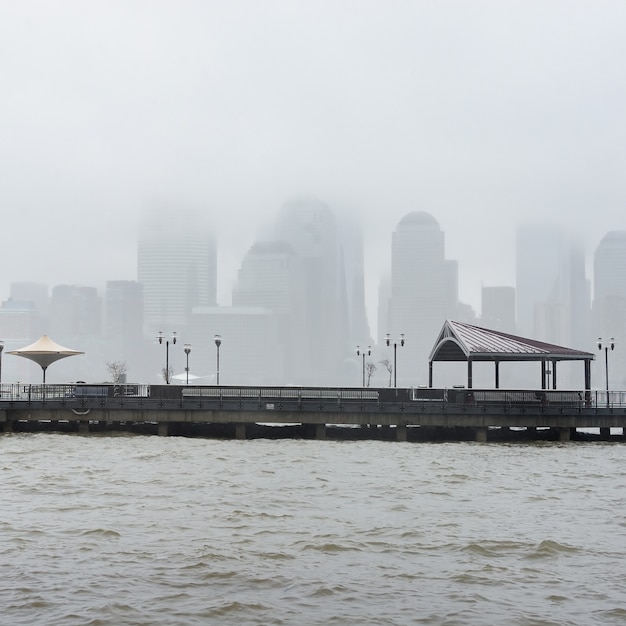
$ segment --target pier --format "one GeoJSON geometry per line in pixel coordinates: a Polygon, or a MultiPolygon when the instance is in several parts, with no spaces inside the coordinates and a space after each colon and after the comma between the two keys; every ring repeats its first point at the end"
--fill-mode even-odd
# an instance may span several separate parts
{"type": "Polygon", "coordinates": [[[522,390],[439,389],[259,387],[222,387],[130,384],[126,385],[32,385],[4,384],[0,391],[0,422],[3,432],[22,432],[46,430],[86,433],[122,431],[161,435],[224,437],[241,439],[261,437],[296,437],[322,439],[386,439],[400,441],[470,440],[479,442],[541,439],[565,441],[588,438],[584,431],[598,428],[599,438],[625,442],[626,414],[626,392],[522,390]],[[620,434],[611,434],[611,429],[621,429],[620,434]]]}

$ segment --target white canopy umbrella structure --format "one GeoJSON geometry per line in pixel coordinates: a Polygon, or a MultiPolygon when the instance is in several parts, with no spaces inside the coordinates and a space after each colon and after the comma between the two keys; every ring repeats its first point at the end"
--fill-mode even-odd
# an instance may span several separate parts
{"type": "Polygon", "coordinates": [[[43,335],[39,340],[32,344],[23,348],[13,351],[8,352],[8,354],[24,357],[33,361],[42,367],[43,375],[43,383],[45,384],[46,369],[51,364],[61,359],[75,355],[84,354],[84,352],[73,350],[60,345],[50,339],[47,335],[43,335]]]}
{"type": "Polygon", "coordinates": [[[190,382],[197,382],[195,381],[211,378],[214,376],[212,375],[200,376],[185,372],[172,376],[171,379],[177,383],[185,384],[187,380],[190,382]]]}

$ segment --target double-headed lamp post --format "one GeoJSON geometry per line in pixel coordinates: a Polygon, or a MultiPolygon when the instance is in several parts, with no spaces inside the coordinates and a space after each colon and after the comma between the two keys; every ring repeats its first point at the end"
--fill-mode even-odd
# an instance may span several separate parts
{"type": "Polygon", "coordinates": [[[188,386],[189,382],[189,355],[191,351],[191,346],[189,343],[185,343],[187,344],[184,344],[184,350],[186,357],[186,366],[185,370],[186,374],[186,383],[188,386]]]}
{"type": "Polygon", "coordinates": [[[367,354],[367,356],[371,355],[371,346],[368,346],[368,347],[367,351],[363,350],[363,351],[360,350],[360,346],[357,345],[356,350],[357,356],[362,355],[362,386],[365,387],[365,359],[367,354]]]}
{"type": "Polygon", "coordinates": [[[220,369],[220,347],[222,342],[221,335],[217,334],[214,336],[214,340],[216,347],[217,351],[216,356],[217,360],[216,361],[216,383],[218,387],[220,383],[219,381],[220,369]]]}
{"type": "Polygon", "coordinates": [[[177,332],[173,331],[170,338],[166,338],[163,332],[159,331],[156,337],[161,345],[165,339],[166,354],[165,380],[166,384],[170,384],[169,359],[169,343],[175,344],[177,340],[177,332]]]}
{"type": "MultiPolygon", "coordinates": [[[[402,333],[399,340],[393,340],[394,354],[394,363],[393,367],[394,377],[394,388],[397,387],[397,349],[398,343],[402,347],[405,342],[404,334],[402,333]]],[[[386,335],[386,345],[389,346],[393,343],[388,332],[386,335]]]]}
{"type": "MultiPolygon", "coordinates": [[[[615,346],[615,341],[612,337],[608,345],[604,344],[605,360],[605,375],[607,398],[607,406],[609,406],[609,382],[608,359],[608,355],[609,345],[612,352],[615,346]]],[[[602,338],[598,338],[598,349],[601,351],[603,347],[603,342],[602,338]]]]}

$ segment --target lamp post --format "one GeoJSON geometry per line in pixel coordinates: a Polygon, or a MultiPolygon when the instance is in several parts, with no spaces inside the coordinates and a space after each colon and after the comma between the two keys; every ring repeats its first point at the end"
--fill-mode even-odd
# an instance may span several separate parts
{"type": "Polygon", "coordinates": [[[365,350],[361,351],[359,346],[357,344],[356,350],[357,356],[362,355],[362,386],[365,387],[365,361],[366,355],[370,356],[371,352],[371,346],[368,346],[367,353],[365,350]]]}
{"type": "MultiPolygon", "coordinates": [[[[613,337],[611,337],[609,345],[605,345],[604,344],[605,360],[605,377],[606,385],[607,403],[607,407],[609,407],[609,381],[608,358],[608,351],[610,346],[611,351],[613,351],[615,346],[615,341],[613,337]]],[[[598,349],[601,351],[603,347],[603,342],[602,338],[598,338],[598,349]]]]}
{"type": "Polygon", "coordinates": [[[214,341],[217,349],[216,374],[216,383],[218,387],[220,383],[219,381],[220,367],[220,347],[222,342],[221,335],[217,334],[214,337],[214,341]]]}
{"type": "Polygon", "coordinates": [[[170,384],[169,359],[169,343],[175,344],[177,340],[177,332],[173,331],[170,338],[166,338],[163,332],[159,331],[156,337],[161,345],[165,339],[166,354],[165,380],[166,384],[170,384]]]}
{"type": "Polygon", "coordinates": [[[186,383],[188,386],[189,382],[189,355],[191,351],[191,345],[187,343],[185,344],[184,345],[184,350],[186,357],[186,369],[185,367],[186,375],[186,383]]]}
{"type": "MultiPolygon", "coordinates": [[[[394,388],[397,387],[397,349],[398,343],[401,347],[405,344],[404,334],[402,333],[399,340],[393,340],[394,354],[394,364],[393,368],[394,376],[394,388]]],[[[392,342],[388,332],[386,335],[386,345],[390,346],[392,342]]]]}
{"type": "Polygon", "coordinates": [[[0,385],[1,383],[1,376],[2,358],[2,352],[4,348],[4,342],[2,341],[0,341],[0,385]]]}

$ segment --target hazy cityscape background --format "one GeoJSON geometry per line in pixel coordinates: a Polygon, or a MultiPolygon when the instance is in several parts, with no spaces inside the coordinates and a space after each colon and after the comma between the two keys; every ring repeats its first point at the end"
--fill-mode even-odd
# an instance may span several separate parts
{"type": "MultiPolygon", "coordinates": [[[[154,340],[156,332],[179,334],[169,353],[174,375],[185,371],[184,343],[191,344],[190,371],[208,384],[215,383],[215,333],[221,334],[222,384],[361,384],[362,361],[355,348],[372,346],[373,385],[388,385],[388,372],[379,361],[393,358],[383,336],[405,334],[407,344],[398,350],[398,385],[426,384],[428,354],[446,317],[597,352],[596,337],[616,338],[610,369],[611,386],[624,386],[626,137],[626,40],[626,5],[612,1],[472,2],[285,1],[52,3],[27,0],[0,4],[0,74],[3,79],[0,118],[2,241],[0,248],[0,335],[5,353],[34,341],[42,333],[85,354],[52,365],[47,381],[107,380],[106,361],[126,361],[129,381],[161,382],[166,350],[154,340]]],[[[2,380],[40,381],[41,371],[27,360],[2,354],[2,380]]],[[[538,385],[535,372],[502,371],[502,386],[538,385]]],[[[437,375],[437,384],[463,384],[463,367],[437,375]]],[[[582,385],[578,372],[562,373],[558,386],[582,385]]],[[[602,360],[594,369],[594,385],[604,386],[602,360]]]]}

